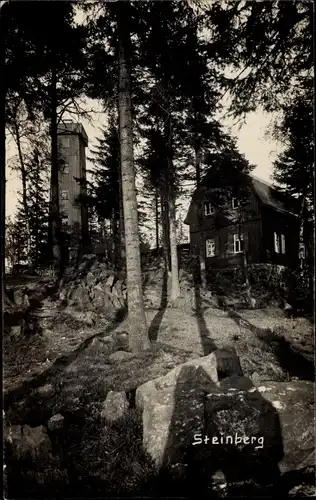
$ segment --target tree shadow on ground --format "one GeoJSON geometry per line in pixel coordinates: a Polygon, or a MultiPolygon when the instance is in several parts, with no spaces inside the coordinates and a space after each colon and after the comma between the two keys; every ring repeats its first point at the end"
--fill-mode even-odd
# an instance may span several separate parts
{"type": "Polygon", "coordinates": [[[273,496],[280,491],[280,472],[278,464],[283,457],[283,444],[279,416],[276,410],[255,388],[250,380],[244,377],[226,377],[216,385],[202,366],[197,369],[190,365],[182,368],[177,380],[174,395],[174,408],[170,421],[163,456],[161,474],[165,478],[161,485],[160,494],[179,495],[188,498],[196,497],[196,491],[200,490],[214,498],[222,496],[220,488],[216,481],[216,477],[221,470],[227,490],[227,496],[273,496]],[[239,437],[256,437],[257,450],[254,443],[237,445],[232,441],[237,433],[239,437]],[[199,442],[196,436],[203,437],[207,435],[210,440],[208,443],[192,444],[199,442]],[[227,442],[222,444],[211,441],[214,437],[220,440],[222,435],[227,442]],[[230,391],[231,387],[235,388],[235,394],[230,391]],[[240,390],[244,392],[240,399],[240,390]]]}
{"type": "Polygon", "coordinates": [[[238,326],[243,325],[253,333],[262,341],[272,349],[280,364],[281,368],[293,377],[297,377],[300,379],[314,382],[315,378],[315,367],[313,362],[303,355],[298,352],[293,345],[282,336],[276,335],[269,329],[261,328],[255,326],[245,319],[234,310],[227,307],[228,316],[232,318],[237,324],[238,326]]]}
{"type": "Polygon", "coordinates": [[[56,359],[52,365],[41,373],[33,378],[32,380],[28,380],[24,382],[18,387],[4,394],[4,410],[6,411],[13,403],[22,398],[25,398],[30,392],[46,383],[48,379],[53,378],[62,371],[75,360],[84,350],[88,348],[95,338],[101,337],[108,334],[117,328],[124,319],[126,315],[126,311],[125,314],[121,313],[108,327],[99,332],[94,334],[83,341],[76,349],[65,355],[63,355],[56,359]]]}
{"type": "Polygon", "coordinates": [[[211,338],[211,333],[208,328],[205,320],[204,315],[203,303],[201,295],[201,286],[197,278],[194,281],[195,309],[195,313],[197,320],[200,337],[203,349],[204,355],[207,355],[214,351],[217,348],[215,343],[211,338]]]}
{"type": "Polygon", "coordinates": [[[168,304],[168,272],[165,270],[164,272],[162,286],[161,295],[160,306],[158,311],[154,317],[149,327],[148,335],[150,342],[156,342],[158,338],[159,329],[168,304]]]}

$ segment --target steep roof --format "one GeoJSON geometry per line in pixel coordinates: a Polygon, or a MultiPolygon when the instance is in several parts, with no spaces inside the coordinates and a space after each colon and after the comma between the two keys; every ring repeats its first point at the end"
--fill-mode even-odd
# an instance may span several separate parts
{"type": "MultiPolygon", "coordinates": [[[[250,175],[253,187],[255,192],[263,204],[271,207],[275,210],[295,216],[299,216],[299,203],[297,199],[276,189],[270,184],[252,175],[250,175]]],[[[189,224],[189,220],[190,216],[194,210],[194,202],[195,202],[203,198],[206,186],[202,184],[200,188],[195,190],[193,194],[187,215],[184,221],[185,224],[189,224]]]]}
{"type": "Polygon", "coordinates": [[[298,200],[291,196],[287,194],[281,192],[275,188],[270,184],[252,175],[252,183],[256,193],[262,202],[264,204],[270,206],[276,210],[294,215],[299,215],[299,207],[298,200]]]}

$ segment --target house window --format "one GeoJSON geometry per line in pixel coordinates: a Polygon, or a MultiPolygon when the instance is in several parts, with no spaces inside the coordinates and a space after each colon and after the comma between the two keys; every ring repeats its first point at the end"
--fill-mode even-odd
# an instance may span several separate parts
{"type": "Polygon", "coordinates": [[[69,137],[63,137],[63,141],[62,144],[64,148],[69,148],[70,146],[70,141],[69,137]]]}
{"type": "Polygon", "coordinates": [[[215,255],[215,239],[207,239],[205,243],[206,243],[206,256],[207,258],[216,256],[215,255]]]}
{"type": "Polygon", "coordinates": [[[278,233],[274,232],[274,249],[275,253],[278,253],[285,254],[285,235],[283,234],[278,233]]]}
{"type": "Polygon", "coordinates": [[[69,191],[67,190],[62,190],[61,195],[61,199],[64,200],[69,200],[69,191]]]}
{"type": "Polygon", "coordinates": [[[239,253],[243,252],[244,248],[244,245],[243,234],[234,234],[234,253],[239,253]]]}
{"type": "Polygon", "coordinates": [[[210,202],[204,202],[204,214],[207,216],[214,214],[214,208],[210,202]]]}
{"type": "Polygon", "coordinates": [[[234,197],[232,199],[232,207],[233,209],[237,209],[240,205],[240,200],[238,198],[234,197]]]}

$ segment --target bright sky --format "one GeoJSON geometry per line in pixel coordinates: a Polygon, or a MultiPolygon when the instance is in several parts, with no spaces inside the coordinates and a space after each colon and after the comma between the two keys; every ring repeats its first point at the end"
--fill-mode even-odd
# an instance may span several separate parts
{"type": "MultiPolygon", "coordinates": [[[[251,163],[257,165],[253,173],[258,177],[271,182],[272,164],[276,157],[281,151],[281,146],[274,141],[269,141],[265,135],[271,121],[272,117],[261,112],[248,114],[246,124],[234,126],[232,121],[224,118],[222,122],[226,129],[230,129],[233,134],[237,136],[239,149],[251,163]]],[[[7,168],[6,176],[7,180],[6,205],[6,215],[14,216],[16,207],[18,192],[21,188],[21,184],[16,173],[7,168]]],[[[101,113],[93,113],[93,122],[82,121],[84,127],[89,138],[89,147],[86,153],[88,157],[90,153],[89,148],[94,146],[95,140],[99,135],[99,128],[105,124],[105,116],[101,113]]],[[[12,139],[8,137],[7,144],[7,160],[16,153],[12,139]]]]}
{"type": "MultiPolygon", "coordinates": [[[[259,111],[248,115],[246,123],[240,127],[234,126],[232,121],[222,116],[220,122],[237,137],[239,149],[251,163],[257,165],[253,173],[264,180],[271,181],[272,165],[277,155],[281,150],[280,145],[273,141],[269,141],[265,135],[272,118],[272,117],[259,111]]],[[[21,188],[21,184],[16,173],[7,168],[6,177],[7,181],[6,202],[6,215],[14,216],[17,200],[18,192],[21,188]]],[[[105,117],[100,106],[96,106],[94,102],[91,106],[89,101],[88,108],[98,109],[100,113],[93,113],[93,123],[90,123],[83,119],[82,123],[89,138],[89,146],[93,147],[95,140],[99,135],[99,127],[106,125],[105,117]]],[[[16,154],[12,140],[8,140],[6,149],[7,151],[7,161],[11,157],[16,154]]],[[[81,24],[84,20],[84,14],[78,9],[74,22],[81,24]]],[[[89,147],[85,154],[89,156],[89,147]]],[[[185,201],[184,207],[188,204],[185,201]]]]}

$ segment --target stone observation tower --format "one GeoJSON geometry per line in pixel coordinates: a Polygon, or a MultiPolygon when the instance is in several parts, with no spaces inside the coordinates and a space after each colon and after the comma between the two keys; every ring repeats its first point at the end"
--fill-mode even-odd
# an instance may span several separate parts
{"type": "Polygon", "coordinates": [[[79,249],[88,244],[88,216],[86,207],[77,201],[86,191],[86,156],[85,149],[88,145],[88,138],[83,126],[79,123],[66,120],[58,126],[58,147],[59,169],[59,192],[60,210],[63,232],[65,240],[63,245],[68,251],[67,257],[71,259],[77,255],[79,249]]]}

